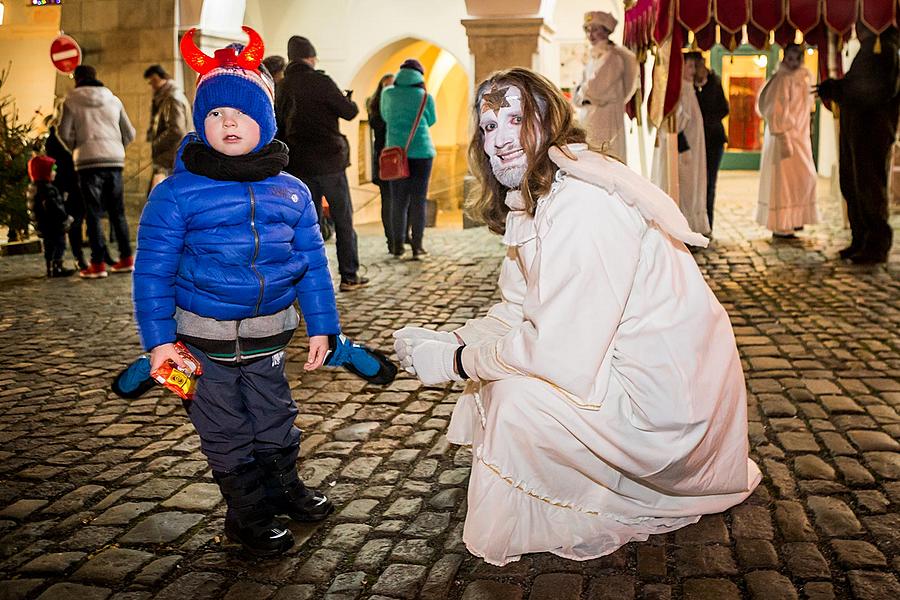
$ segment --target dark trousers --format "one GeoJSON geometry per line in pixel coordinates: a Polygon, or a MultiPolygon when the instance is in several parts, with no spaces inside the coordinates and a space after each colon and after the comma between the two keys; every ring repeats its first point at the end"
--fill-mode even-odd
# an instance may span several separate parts
{"type": "Polygon", "coordinates": [[[326,198],[330,208],[330,213],[334,224],[339,273],[343,279],[355,277],[359,267],[357,243],[357,236],[353,226],[353,209],[346,174],[342,171],[338,173],[302,177],[303,182],[308,186],[317,210],[320,222],[322,218],[322,195],[326,198]]]}
{"type": "Polygon", "coordinates": [[[406,235],[407,227],[411,224],[412,234],[412,246],[414,251],[422,250],[425,222],[425,203],[433,159],[409,159],[409,165],[410,177],[402,179],[391,181],[392,217],[392,242],[394,249],[402,249],[406,235]]]}
{"type": "Polygon", "coordinates": [[[61,229],[46,233],[43,236],[44,258],[48,261],[62,261],[65,250],[65,232],[61,229]]]}
{"type": "Polygon", "coordinates": [[[84,203],[77,185],[68,190],[65,202],[66,211],[74,219],[68,232],[68,239],[72,254],[79,268],[87,267],[84,257],[83,246],[83,226],[85,215],[85,208],[84,203]]]}
{"type": "Polygon", "coordinates": [[[122,168],[95,168],[78,171],[79,184],[86,210],[87,232],[91,247],[91,263],[100,263],[109,258],[105,237],[101,225],[101,217],[105,210],[118,245],[120,260],[132,256],[129,231],[125,215],[122,174],[122,168]]]}
{"type": "Polygon", "coordinates": [[[893,233],[888,221],[887,179],[888,158],[894,138],[895,122],[876,111],[866,111],[842,105],[840,117],[839,156],[839,171],[840,189],[846,200],[852,236],[852,246],[869,256],[886,258],[892,244],[893,233]]]}
{"type": "Polygon", "coordinates": [[[390,182],[379,180],[378,185],[380,191],[381,201],[381,218],[385,235],[389,248],[391,247],[392,229],[392,210],[390,190],[390,182]]]}
{"type": "Polygon", "coordinates": [[[299,444],[301,431],[293,424],[298,413],[284,372],[284,352],[246,364],[227,366],[211,360],[197,348],[189,346],[190,350],[201,363],[204,372],[199,378],[194,399],[186,405],[189,416],[201,439],[201,449],[214,472],[230,472],[240,465],[253,461],[253,451],[287,448],[299,444]]]}
{"type": "Polygon", "coordinates": [[[707,211],[710,228],[712,230],[713,223],[715,199],[716,187],[718,174],[724,153],[724,143],[713,144],[707,141],[706,150],[707,192],[707,211]]]}

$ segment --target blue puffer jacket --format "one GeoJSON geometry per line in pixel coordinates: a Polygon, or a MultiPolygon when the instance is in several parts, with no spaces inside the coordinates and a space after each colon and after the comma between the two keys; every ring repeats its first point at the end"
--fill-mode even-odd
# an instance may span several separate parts
{"type": "MultiPolygon", "coordinates": [[[[276,313],[298,300],[310,336],[340,333],[334,293],[315,209],[307,187],[299,180],[285,172],[258,182],[218,181],[186,171],[179,152],[174,174],[153,189],[140,219],[133,285],[135,313],[144,349],[176,341],[175,307],[218,320],[236,320],[276,313]]],[[[193,134],[182,144],[199,139],[193,134]]]]}

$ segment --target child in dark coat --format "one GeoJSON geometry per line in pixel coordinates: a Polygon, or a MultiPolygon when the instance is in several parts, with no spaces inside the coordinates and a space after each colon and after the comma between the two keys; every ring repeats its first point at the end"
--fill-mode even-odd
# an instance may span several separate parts
{"type": "Polygon", "coordinates": [[[55,177],[55,159],[39,154],[28,161],[28,171],[32,184],[29,190],[29,206],[32,220],[43,241],[47,277],[67,277],[74,274],[74,270],[64,268],[62,259],[65,251],[65,235],[73,220],[66,211],[62,194],[52,183],[55,177]]]}

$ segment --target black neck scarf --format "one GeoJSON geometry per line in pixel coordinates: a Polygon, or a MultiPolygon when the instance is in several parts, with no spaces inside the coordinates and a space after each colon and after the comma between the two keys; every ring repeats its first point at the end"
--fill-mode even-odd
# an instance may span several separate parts
{"type": "Polygon", "coordinates": [[[220,153],[203,142],[192,142],[185,145],[182,155],[182,159],[187,170],[195,174],[221,181],[251,182],[264,180],[280,173],[288,163],[288,147],[280,140],[274,140],[258,151],[238,156],[230,156],[220,153]]]}

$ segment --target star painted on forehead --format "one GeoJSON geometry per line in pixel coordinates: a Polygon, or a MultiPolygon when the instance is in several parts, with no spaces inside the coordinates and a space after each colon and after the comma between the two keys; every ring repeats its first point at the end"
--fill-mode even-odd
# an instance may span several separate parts
{"type": "Polygon", "coordinates": [[[492,111],[498,116],[500,109],[511,106],[510,105],[506,97],[506,93],[509,89],[509,86],[498,89],[495,83],[489,92],[484,93],[482,97],[482,104],[481,113],[492,111]]]}

